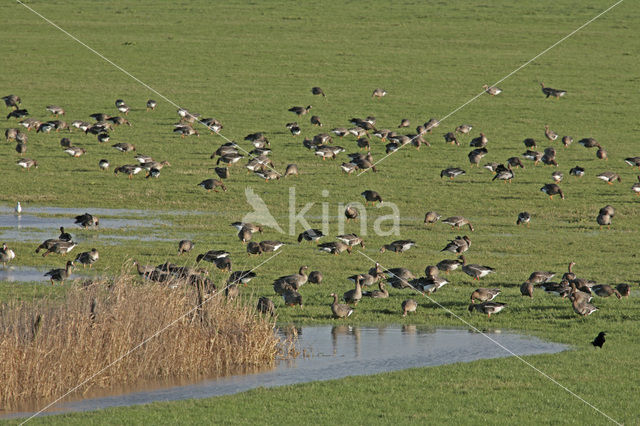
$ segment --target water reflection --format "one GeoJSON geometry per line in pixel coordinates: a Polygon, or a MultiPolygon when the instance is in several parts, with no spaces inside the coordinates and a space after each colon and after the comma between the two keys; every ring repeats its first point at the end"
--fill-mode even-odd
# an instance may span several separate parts
{"type": "MultiPolygon", "coordinates": [[[[357,375],[366,375],[423,366],[430,366],[510,356],[506,351],[479,333],[471,333],[466,329],[438,329],[431,327],[414,325],[367,327],[343,325],[334,326],[285,327],[279,331],[284,335],[298,335],[297,345],[300,356],[293,361],[279,361],[273,369],[252,374],[236,375],[206,380],[196,384],[135,392],[130,388],[126,394],[100,397],[65,403],[54,407],[55,412],[80,411],[94,410],[114,406],[124,406],[154,402],[208,397],[236,393],[259,387],[272,387],[314,381],[334,379],[357,375]]],[[[494,330],[490,337],[518,355],[524,355],[559,352],[568,349],[566,345],[542,341],[536,338],[505,331],[494,330]]]]}

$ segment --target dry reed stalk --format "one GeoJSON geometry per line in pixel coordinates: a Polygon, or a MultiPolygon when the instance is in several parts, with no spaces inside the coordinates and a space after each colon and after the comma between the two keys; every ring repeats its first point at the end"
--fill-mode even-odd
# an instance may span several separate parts
{"type": "Polygon", "coordinates": [[[139,285],[132,276],[123,273],[114,279],[89,282],[70,288],[63,301],[46,299],[30,303],[10,303],[0,307],[0,408],[13,409],[25,402],[48,402],[62,395],[192,309],[192,312],[90,381],[80,390],[86,393],[89,389],[133,385],[142,381],[180,378],[190,380],[224,374],[236,369],[271,365],[277,357],[294,355],[293,343],[281,341],[275,334],[275,319],[256,312],[254,302],[243,304],[242,298],[229,302],[223,297],[216,295],[203,303],[203,293],[181,281],[173,281],[177,288],[169,288],[168,283],[147,283],[139,285]]]}

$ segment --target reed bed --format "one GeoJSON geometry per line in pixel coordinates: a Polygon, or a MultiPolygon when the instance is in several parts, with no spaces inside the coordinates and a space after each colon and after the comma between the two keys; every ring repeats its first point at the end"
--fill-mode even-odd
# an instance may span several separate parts
{"type": "Polygon", "coordinates": [[[198,288],[180,282],[138,284],[132,275],[122,274],[114,279],[87,282],[69,289],[63,301],[46,299],[28,303],[11,303],[0,306],[0,407],[11,410],[27,403],[47,403],[63,395],[140,344],[145,343],[81,387],[80,392],[132,385],[150,380],[173,379],[194,379],[224,374],[237,370],[268,366],[280,355],[290,352],[291,342],[282,342],[275,333],[275,319],[256,313],[253,303],[243,304],[242,299],[228,302],[221,294],[206,299],[198,288]],[[173,324],[153,338],[149,339],[169,324],[173,324]]]}

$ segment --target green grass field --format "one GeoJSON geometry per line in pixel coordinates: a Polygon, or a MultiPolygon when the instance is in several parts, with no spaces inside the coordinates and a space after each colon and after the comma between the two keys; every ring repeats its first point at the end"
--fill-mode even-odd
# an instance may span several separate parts
{"type": "MultiPolygon", "coordinates": [[[[132,257],[152,265],[164,262],[193,263],[197,254],[210,249],[228,249],[237,270],[254,268],[268,257],[249,258],[230,224],[253,210],[245,198],[245,187],[260,195],[287,234],[268,229],[253,239],[276,239],[289,243],[277,257],[256,269],[258,276],[243,292],[274,297],[271,282],[304,264],[325,274],[324,284],[303,286],[304,310],[287,308],[277,299],[280,323],[332,323],[329,293],[349,290],[347,276],[370,269],[372,262],[360,254],[325,255],[309,243],[297,245],[298,224],[289,236],[289,192],[295,187],[297,213],[308,203],[315,203],[306,216],[311,227],[322,226],[323,202],[330,214],[328,242],[338,231],[339,204],[364,201],[359,193],[371,188],[399,207],[399,235],[379,236],[373,232],[374,219],[391,213],[390,208],[368,208],[364,254],[389,268],[403,266],[417,273],[449,256],[440,252],[450,238],[465,233],[473,240],[467,261],[495,267],[496,272],[478,284],[459,271],[433,299],[479,328],[511,328],[575,346],[576,351],[527,359],[619,422],[631,424],[640,416],[633,366],[639,348],[637,255],[638,199],[630,189],[639,171],[622,160],[640,154],[634,140],[638,137],[637,71],[639,6],[627,0],[502,83],[499,97],[484,95],[445,120],[428,138],[431,148],[405,147],[378,164],[379,173],[346,176],[339,169],[347,155],[323,162],[302,146],[303,138],[348,125],[349,118],[375,115],[378,128],[395,129],[403,117],[412,120],[409,132],[432,117],[442,118],[521,65],[608,7],[612,3],[567,1],[532,3],[496,2],[314,3],[284,2],[247,3],[75,2],[31,1],[27,4],[177,104],[223,122],[222,134],[250,151],[245,135],[262,130],[271,141],[272,159],[281,173],[289,162],[298,164],[302,175],[267,183],[247,173],[241,164],[232,167],[226,193],[208,193],[195,185],[213,176],[211,154],[225,139],[201,129],[201,136],[182,139],[171,132],[178,118],[175,107],[15,2],[5,2],[0,9],[7,23],[1,29],[0,96],[16,93],[34,118],[47,119],[46,104],[64,106],[68,123],[100,111],[116,116],[115,99],[122,98],[131,106],[130,127],[115,128],[107,145],[75,129],[71,134],[29,134],[27,156],[38,160],[40,167],[27,173],[18,167],[13,142],[6,143],[0,161],[3,183],[0,204],[67,207],[85,211],[98,208],[198,211],[199,215],[165,214],[166,225],[150,229],[84,231],[68,225],[72,233],[86,239],[76,252],[97,248],[102,255],[94,273],[111,273],[132,257]],[[492,181],[490,171],[469,167],[469,137],[462,137],[460,147],[445,144],[442,135],[463,123],[473,124],[472,136],[487,134],[489,154],[480,162],[502,162],[525,151],[522,139],[534,137],[540,150],[554,145],[566,199],[549,199],[539,190],[556,168],[526,162],[511,184],[492,181]],[[570,302],[538,292],[533,300],[521,299],[518,287],[533,270],[552,270],[561,274],[573,260],[577,275],[608,284],[633,283],[631,299],[593,299],[600,310],[584,320],[573,313],[570,302]],[[140,153],[171,162],[157,180],[113,175],[113,166],[136,163],[132,156],[110,148],[116,142],[132,142],[140,153]],[[480,285],[504,290],[497,300],[510,306],[490,319],[466,311],[470,293],[480,285]],[[477,229],[454,231],[440,222],[429,228],[421,224],[425,211],[467,216],[477,229]],[[106,243],[104,235],[134,236],[153,232],[170,241],[127,241],[119,246],[106,243]],[[418,245],[403,255],[378,252],[383,243],[410,238],[418,245]],[[609,203],[617,209],[611,229],[600,230],[595,220],[599,209],[609,203]],[[609,153],[607,162],[576,143],[583,137],[595,137],[609,153]],[[63,135],[89,152],[80,158],[70,158],[58,144],[63,135]],[[544,124],[576,141],[568,148],[544,138],[544,124]],[[187,235],[197,243],[193,253],[178,259],[176,243],[187,235]],[[539,82],[569,91],[561,100],[543,98],[539,82]],[[452,181],[440,178],[440,170],[452,166],[464,168],[467,174],[452,181]],[[608,186],[594,176],[605,171],[619,172],[623,182],[608,186]],[[595,351],[589,343],[601,329],[609,332],[604,351],[595,351]],[[530,228],[515,227],[516,216],[523,210],[533,214],[530,228]],[[311,114],[298,118],[286,109],[311,104],[311,114]],[[298,119],[303,134],[293,138],[284,124],[298,119]],[[582,179],[569,176],[569,169],[579,164],[588,171],[582,179]],[[102,173],[97,164],[102,157],[111,160],[112,171],[102,173]],[[310,126],[309,115],[318,115],[325,125],[321,129],[310,126]],[[390,93],[380,100],[370,98],[376,86],[390,93]],[[154,112],[144,111],[147,98],[160,103],[154,112]],[[326,99],[311,95],[313,85],[324,88],[326,99]]],[[[212,422],[217,423],[282,422],[282,412],[292,413],[289,422],[379,422],[604,423],[607,419],[515,359],[478,362],[252,392],[234,396],[48,418],[45,422],[212,422]]],[[[363,300],[348,323],[409,323],[463,326],[459,320],[421,296],[393,289],[389,300],[363,300]],[[399,304],[407,297],[419,298],[418,314],[402,319],[399,304]]],[[[17,253],[16,265],[61,267],[64,260],[36,255],[32,242],[6,241],[17,253]]],[[[62,291],[39,284],[0,283],[0,300],[25,299],[62,291]]],[[[372,137],[371,153],[376,161],[385,156],[385,144],[372,137]]],[[[353,136],[333,140],[349,153],[358,151],[353,136]]],[[[361,223],[349,223],[344,231],[362,234],[361,223]]],[[[227,277],[211,267],[217,285],[227,277]]],[[[3,127],[18,126],[12,118],[3,127]]]]}

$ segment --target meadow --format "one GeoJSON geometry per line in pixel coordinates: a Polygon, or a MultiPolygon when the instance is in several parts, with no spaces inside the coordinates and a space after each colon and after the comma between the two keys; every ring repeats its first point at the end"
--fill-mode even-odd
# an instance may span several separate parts
{"type": "MultiPolygon", "coordinates": [[[[633,424],[638,417],[638,385],[631,378],[639,343],[637,258],[638,198],[630,189],[639,171],[622,160],[638,155],[637,99],[638,4],[626,1],[500,84],[503,93],[495,97],[484,95],[447,118],[426,138],[432,147],[405,147],[377,164],[378,173],[344,175],[339,168],[346,155],[325,162],[301,145],[303,138],[349,125],[349,118],[375,116],[378,126],[407,133],[433,117],[442,119],[467,101],[608,7],[610,2],[497,2],[305,3],[283,1],[210,3],[92,2],[31,1],[27,4],[180,106],[223,122],[222,137],[201,128],[199,137],[180,138],[172,132],[178,109],[15,2],[0,5],[11,24],[2,28],[0,95],[17,94],[33,117],[48,118],[45,105],[58,104],[66,109],[65,121],[86,120],[96,111],[116,115],[114,100],[123,99],[131,106],[129,126],[116,127],[108,144],[77,131],[46,134],[30,132],[26,156],[37,159],[40,166],[27,172],[17,167],[12,141],[0,158],[3,181],[1,205],[54,206],[89,211],[93,208],[145,209],[152,218],[162,210],[165,224],[152,229],[84,230],[68,226],[81,242],[76,252],[98,248],[101,257],[94,267],[96,276],[117,271],[131,258],[153,265],[169,261],[192,266],[197,254],[213,248],[229,250],[236,270],[256,268],[257,277],[241,293],[248,297],[269,296],[276,302],[279,324],[332,323],[329,293],[341,294],[353,286],[345,277],[368,270],[376,260],[387,268],[405,266],[416,274],[452,255],[439,252],[451,237],[467,234],[473,242],[467,261],[493,267],[497,271],[477,284],[458,270],[433,299],[479,329],[514,329],[574,346],[574,351],[526,359],[617,421],[633,424]],[[364,201],[359,193],[372,188],[400,209],[399,235],[375,235],[373,221],[392,212],[384,206],[367,208],[367,223],[348,223],[344,230],[364,236],[366,248],[335,256],[319,252],[314,244],[295,241],[301,225],[290,231],[290,188],[295,188],[295,212],[314,202],[307,214],[309,226],[322,227],[323,207],[329,210],[328,242],[338,233],[339,204],[364,201]],[[566,199],[550,199],[539,191],[557,168],[525,162],[511,183],[494,182],[488,169],[469,167],[469,137],[461,137],[461,146],[446,145],[442,135],[463,123],[473,124],[472,137],[486,133],[489,153],[481,162],[502,162],[525,151],[523,139],[533,137],[540,148],[555,146],[566,199]],[[634,285],[630,299],[594,298],[599,311],[585,319],[573,314],[570,302],[537,291],[533,299],[520,297],[519,286],[533,270],[564,272],[572,260],[578,276],[609,284],[628,283],[634,285]],[[213,176],[211,155],[228,137],[249,152],[253,147],[243,137],[259,130],[269,137],[275,168],[282,173],[290,162],[299,165],[300,176],[265,182],[238,165],[232,166],[226,192],[208,193],[196,184],[213,176]],[[267,228],[253,240],[281,240],[287,244],[276,257],[249,257],[230,224],[252,211],[244,191],[248,187],[261,197],[286,233],[267,228]],[[324,273],[323,284],[303,286],[304,309],[284,307],[270,285],[277,276],[295,273],[301,264],[324,273]],[[170,162],[157,180],[113,175],[114,166],[135,163],[132,153],[120,153],[110,146],[119,142],[132,142],[139,153],[170,162]],[[491,319],[467,312],[470,293],[479,286],[503,289],[497,300],[509,306],[491,319]],[[441,222],[427,227],[421,221],[429,210],[470,218],[476,231],[454,230],[441,222]],[[404,254],[379,253],[380,246],[397,239],[414,239],[417,246],[404,254]],[[108,244],[103,237],[116,234],[133,238],[155,231],[163,241],[125,241],[118,245],[108,244]],[[608,203],[617,209],[611,229],[598,229],[597,210],[608,203]],[[597,139],[608,152],[609,160],[597,160],[595,152],[576,143],[587,136],[597,139]],[[69,157],[58,144],[62,136],[88,151],[80,158],[69,157]],[[575,140],[569,147],[545,140],[544,125],[575,140]],[[569,91],[563,99],[544,99],[539,82],[569,91]],[[187,236],[197,243],[193,252],[177,257],[177,242],[187,236]],[[466,169],[466,174],[453,180],[439,178],[441,169],[454,166],[466,169]],[[605,170],[619,173],[623,182],[608,185],[594,177],[605,170]],[[588,343],[603,329],[609,334],[604,350],[596,350],[588,343]],[[533,215],[529,228],[514,224],[521,210],[533,215]],[[289,107],[312,105],[311,113],[297,118],[289,107]],[[293,137],[284,124],[297,120],[303,134],[293,137]],[[113,169],[104,173],[97,166],[100,159],[109,158],[113,169]],[[568,175],[576,164],[587,169],[583,178],[568,175]],[[372,100],[371,92],[381,86],[389,95],[372,100]],[[147,98],[159,101],[156,111],[145,111],[147,98]],[[311,95],[312,86],[322,86],[327,98],[311,95]],[[410,129],[395,129],[404,117],[412,120],[410,129]],[[309,115],[319,115],[323,128],[310,125],[309,115]]],[[[516,359],[494,360],[250,392],[234,396],[46,418],[45,422],[214,422],[237,423],[282,421],[282,412],[291,413],[288,422],[337,422],[350,412],[354,423],[384,422],[605,423],[607,419],[516,359]]],[[[344,324],[409,323],[464,327],[461,321],[425,297],[392,288],[389,300],[363,300],[344,324]],[[420,303],[416,314],[403,319],[399,304],[410,296],[420,303]]],[[[28,300],[65,293],[58,285],[0,283],[0,301],[28,300]]],[[[18,256],[14,264],[41,267],[61,267],[65,260],[33,254],[36,243],[7,240],[18,256]]],[[[375,161],[385,157],[385,144],[372,137],[371,152],[375,161]]],[[[352,136],[333,139],[349,153],[359,151],[352,136]]],[[[226,282],[226,275],[208,264],[217,285],[226,282]]],[[[18,126],[13,118],[5,121],[5,128],[18,126]]]]}

